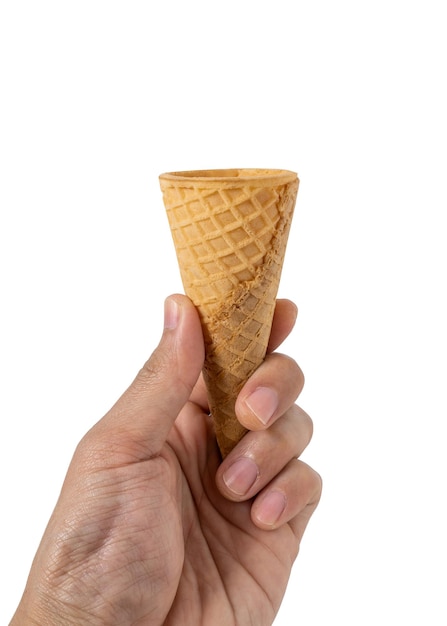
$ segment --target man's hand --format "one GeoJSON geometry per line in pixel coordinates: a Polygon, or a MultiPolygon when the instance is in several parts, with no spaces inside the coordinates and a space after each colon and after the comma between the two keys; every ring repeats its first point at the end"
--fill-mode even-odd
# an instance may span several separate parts
{"type": "Polygon", "coordinates": [[[271,625],[279,608],[304,530],[320,498],[321,480],[317,473],[298,459],[312,436],[312,421],[295,403],[304,383],[302,372],[292,359],[273,352],[293,328],[297,308],[287,299],[277,303],[268,356],[241,391],[236,406],[238,418],[250,431],[221,463],[208,411],[205,388],[200,373],[205,353],[198,313],[186,296],[175,295],[165,302],[165,327],[159,346],[114,407],[88,432],[77,447],[56,506],[34,560],[24,595],[10,625],[96,626],[155,625],[194,626],[216,624],[222,626],[271,625]]]}

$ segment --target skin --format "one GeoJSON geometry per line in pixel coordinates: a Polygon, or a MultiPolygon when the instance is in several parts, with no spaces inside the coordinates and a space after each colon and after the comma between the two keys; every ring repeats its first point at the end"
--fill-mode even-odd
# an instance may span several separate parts
{"type": "Polygon", "coordinates": [[[204,355],[202,335],[197,311],[185,296],[175,295],[165,301],[165,326],[160,343],[128,389],[106,415],[85,435],[76,449],[59,498],[33,562],[23,597],[10,626],[110,625],[133,626],[171,625],[194,626],[217,624],[222,626],[271,625],[278,610],[305,528],[321,497],[321,479],[315,471],[298,459],[312,437],[312,421],[295,403],[304,383],[302,372],[292,358],[273,352],[293,329],[297,311],[292,301],[278,300],[267,358],[241,390],[236,406],[237,417],[250,431],[222,463],[208,414],[205,389],[200,373],[204,355]]]}

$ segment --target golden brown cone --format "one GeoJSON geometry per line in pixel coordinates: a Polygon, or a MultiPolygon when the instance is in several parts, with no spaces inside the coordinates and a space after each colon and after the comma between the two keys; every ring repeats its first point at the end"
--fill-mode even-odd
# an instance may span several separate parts
{"type": "Polygon", "coordinates": [[[222,458],[227,455],[246,432],[235,416],[235,401],[242,386],[264,359],[268,343],[287,241],[299,184],[297,174],[286,170],[234,169],[166,173],[160,176],[160,183],[185,291],[199,311],[204,335],[206,356],[203,373],[208,393],[209,405],[222,458]]]}

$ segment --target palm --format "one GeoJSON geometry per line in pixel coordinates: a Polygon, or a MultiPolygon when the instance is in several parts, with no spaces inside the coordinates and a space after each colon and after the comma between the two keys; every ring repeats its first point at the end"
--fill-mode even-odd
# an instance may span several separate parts
{"type": "Polygon", "coordinates": [[[169,440],[169,445],[174,454],[169,451],[165,457],[172,471],[181,477],[178,513],[180,517],[184,541],[184,559],[176,596],[165,624],[238,623],[271,624],[280,604],[298,546],[298,540],[288,524],[272,532],[261,531],[250,520],[250,502],[234,503],[224,498],[215,487],[215,476],[219,459],[214,438],[207,428],[206,417],[196,405],[188,404],[179,418],[169,440]],[[190,607],[190,614],[185,615],[185,607],[190,607]]]}
{"type": "MultiPolygon", "coordinates": [[[[223,497],[215,486],[215,475],[220,460],[209,419],[197,405],[189,401],[185,406],[160,454],[153,458],[112,468],[106,467],[92,477],[90,473],[82,480],[81,499],[86,502],[86,493],[95,494],[89,500],[88,527],[76,528],[72,541],[76,556],[71,555],[70,569],[76,575],[76,561],[82,564],[85,579],[85,564],[90,563],[88,580],[97,579],[100,584],[88,601],[88,615],[103,614],[110,607],[123,607],[119,613],[114,609],[106,613],[111,623],[129,623],[143,625],[163,623],[167,626],[211,624],[271,624],[280,604],[299,542],[290,525],[286,524],[273,531],[259,530],[250,519],[250,501],[235,503],[223,497]],[[91,489],[99,481],[101,489],[91,489]]],[[[69,505],[75,516],[79,503],[72,501],[69,505]]],[[[71,583],[78,587],[83,583],[71,576],[71,583]]]]}

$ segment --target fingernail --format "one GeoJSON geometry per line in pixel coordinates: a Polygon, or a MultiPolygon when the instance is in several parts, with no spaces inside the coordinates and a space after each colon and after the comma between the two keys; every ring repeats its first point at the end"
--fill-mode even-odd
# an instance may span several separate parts
{"type": "Polygon", "coordinates": [[[265,426],[272,417],[277,408],[279,403],[278,396],[275,390],[271,389],[272,388],[259,387],[244,401],[248,407],[265,426]]]}
{"type": "Polygon", "coordinates": [[[223,480],[228,489],[240,496],[245,495],[254,484],[259,474],[258,468],[255,462],[248,458],[244,457],[234,462],[223,474],[223,480]]]}
{"type": "Polygon", "coordinates": [[[272,491],[263,498],[256,516],[257,518],[263,525],[272,526],[278,521],[285,509],[286,505],[286,497],[282,492],[276,491],[272,491]]]}
{"type": "Polygon", "coordinates": [[[165,301],[164,310],[164,329],[173,329],[177,326],[179,318],[179,305],[172,297],[168,297],[165,301]]]}

